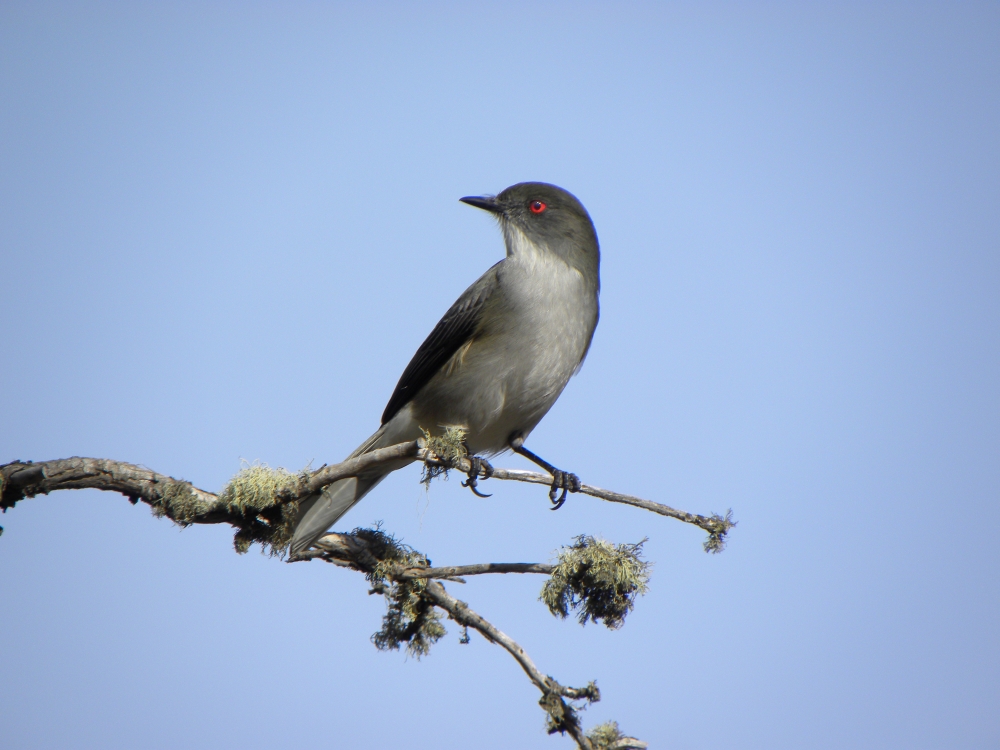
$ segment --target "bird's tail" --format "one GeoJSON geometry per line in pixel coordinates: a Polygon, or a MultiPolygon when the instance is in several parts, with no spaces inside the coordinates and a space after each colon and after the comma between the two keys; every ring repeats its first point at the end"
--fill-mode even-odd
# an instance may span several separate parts
{"type": "MultiPolygon", "coordinates": [[[[328,529],[390,473],[410,463],[413,459],[405,459],[370,470],[360,475],[339,480],[325,487],[322,492],[308,497],[300,502],[299,515],[290,545],[290,556],[293,560],[322,536],[328,529]]],[[[384,446],[387,430],[384,425],[347,458],[353,458],[384,446]]]]}

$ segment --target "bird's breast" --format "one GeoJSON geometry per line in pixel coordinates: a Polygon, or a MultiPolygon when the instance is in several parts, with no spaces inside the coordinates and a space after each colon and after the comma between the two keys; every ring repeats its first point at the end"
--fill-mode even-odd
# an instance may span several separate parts
{"type": "Polygon", "coordinates": [[[556,257],[543,257],[521,264],[512,264],[504,270],[504,294],[511,307],[510,314],[502,318],[511,324],[511,348],[516,351],[519,371],[529,388],[545,390],[547,382],[558,383],[560,389],[577,368],[587,349],[596,324],[597,308],[596,293],[588,287],[581,273],[556,257]]]}
{"type": "Polygon", "coordinates": [[[473,452],[490,454],[504,450],[512,432],[529,433],[554,403],[585,356],[597,321],[597,291],[586,283],[581,273],[556,257],[535,257],[506,259],[500,272],[498,292],[490,298],[480,330],[427,385],[414,404],[425,423],[434,420],[434,426],[459,425],[466,429],[468,445],[473,452]]]}

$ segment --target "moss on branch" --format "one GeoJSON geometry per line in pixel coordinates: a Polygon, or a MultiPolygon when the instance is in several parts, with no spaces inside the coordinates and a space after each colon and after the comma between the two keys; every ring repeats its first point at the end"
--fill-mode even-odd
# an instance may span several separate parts
{"type": "Polygon", "coordinates": [[[644,540],[636,544],[615,544],[586,535],[575,537],[574,544],[561,550],[555,569],[541,591],[540,598],[555,616],[566,618],[571,610],[578,610],[578,619],[581,624],[603,621],[609,629],[620,628],[627,614],[633,609],[636,596],[646,593],[648,586],[650,564],[640,558],[644,540]]]}
{"type": "Polygon", "coordinates": [[[400,542],[377,526],[373,529],[356,528],[351,534],[363,541],[375,562],[365,572],[365,577],[372,585],[372,592],[381,594],[386,598],[387,610],[383,618],[382,628],[370,637],[373,643],[379,650],[399,650],[405,642],[406,653],[419,659],[428,654],[432,645],[446,634],[440,615],[425,594],[428,579],[406,578],[397,580],[393,574],[400,569],[429,566],[429,561],[425,555],[400,542]]]}
{"type": "Polygon", "coordinates": [[[238,553],[246,553],[254,543],[260,544],[265,552],[272,556],[283,557],[291,540],[298,513],[298,501],[284,499],[283,495],[292,494],[309,475],[308,467],[297,474],[282,468],[273,469],[265,464],[249,464],[232,478],[219,495],[219,502],[232,517],[231,523],[237,528],[234,538],[234,547],[238,553]]]}

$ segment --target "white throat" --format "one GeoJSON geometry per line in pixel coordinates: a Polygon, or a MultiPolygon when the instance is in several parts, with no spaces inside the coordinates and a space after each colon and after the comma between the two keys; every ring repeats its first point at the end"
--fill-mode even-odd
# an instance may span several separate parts
{"type": "Polygon", "coordinates": [[[525,233],[511,221],[503,221],[502,226],[508,258],[512,258],[518,263],[530,267],[550,262],[555,258],[554,254],[541,247],[527,237],[525,233]]]}

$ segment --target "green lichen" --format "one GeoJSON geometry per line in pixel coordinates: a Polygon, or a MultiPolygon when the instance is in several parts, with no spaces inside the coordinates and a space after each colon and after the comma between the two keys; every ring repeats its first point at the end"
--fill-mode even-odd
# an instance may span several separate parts
{"type": "Polygon", "coordinates": [[[428,486],[432,480],[440,476],[446,476],[450,467],[468,455],[465,443],[465,430],[458,427],[446,427],[443,435],[432,435],[429,431],[422,428],[424,447],[440,459],[442,465],[424,464],[421,482],[428,486]]]}
{"type": "Polygon", "coordinates": [[[579,728],[580,722],[575,708],[564,700],[557,692],[550,691],[543,694],[539,701],[540,705],[546,713],[546,730],[548,734],[563,733],[579,728]]]}
{"type": "Polygon", "coordinates": [[[649,577],[649,564],[641,559],[641,550],[645,540],[635,544],[615,544],[586,535],[575,537],[574,544],[561,550],[553,573],[543,586],[540,597],[554,615],[565,618],[571,610],[578,610],[578,619],[581,624],[603,621],[610,630],[621,627],[627,614],[633,609],[636,596],[646,593],[649,577]]]}
{"type": "Polygon", "coordinates": [[[245,513],[259,512],[273,507],[281,502],[279,493],[283,491],[294,491],[305,474],[305,469],[297,475],[283,468],[272,469],[265,464],[247,464],[232,478],[219,495],[219,499],[230,511],[245,513]]]}
{"type": "Polygon", "coordinates": [[[399,650],[405,642],[406,653],[419,659],[429,653],[431,646],[446,634],[440,615],[425,594],[427,579],[410,579],[396,580],[391,576],[399,568],[428,566],[429,562],[425,556],[377,527],[373,529],[355,529],[351,534],[362,540],[376,561],[365,577],[372,585],[372,591],[385,596],[387,607],[381,629],[371,636],[371,640],[378,650],[399,650]]]}
{"type": "Polygon", "coordinates": [[[546,711],[546,729],[549,734],[569,732],[573,733],[581,727],[578,712],[584,709],[591,703],[599,702],[601,698],[600,691],[595,682],[591,681],[586,687],[579,689],[567,689],[552,681],[540,700],[539,705],[546,711]]]}
{"type": "Polygon", "coordinates": [[[158,485],[159,495],[158,499],[151,503],[152,512],[158,517],[168,517],[176,523],[185,527],[195,522],[198,517],[210,510],[210,505],[202,500],[197,496],[188,482],[177,480],[171,480],[158,485]]]}
{"type": "Polygon", "coordinates": [[[265,464],[248,464],[229,482],[219,495],[219,502],[233,517],[230,522],[237,528],[234,538],[234,547],[238,553],[243,554],[256,542],[267,555],[283,557],[291,540],[298,514],[298,501],[283,499],[283,493],[294,493],[308,474],[308,468],[296,474],[282,468],[273,469],[265,464]]]}
{"type": "Polygon", "coordinates": [[[593,746],[594,750],[610,750],[624,736],[620,730],[618,723],[614,721],[610,721],[599,725],[587,732],[587,736],[590,740],[593,746]]]}
{"type": "Polygon", "coordinates": [[[298,501],[288,501],[267,511],[239,522],[238,528],[234,536],[234,549],[240,554],[245,554],[255,542],[261,545],[263,553],[273,557],[284,557],[291,541],[298,516],[298,501]]]}
{"type": "Polygon", "coordinates": [[[713,514],[709,517],[714,526],[708,537],[702,545],[706,553],[717,554],[721,552],[725,549],[727,535],[729,531],[737,522],[733,521],[733,512],[730,508],[724,517],[717,514],[713,514]]]}

